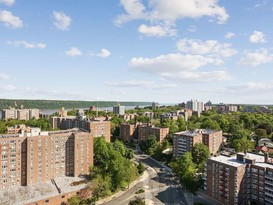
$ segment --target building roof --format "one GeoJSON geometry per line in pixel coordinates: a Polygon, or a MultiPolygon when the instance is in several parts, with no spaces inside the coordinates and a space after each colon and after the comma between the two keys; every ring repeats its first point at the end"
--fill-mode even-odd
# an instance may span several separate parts
{"type": "MultiPolygon", "coordinates": [[[[218,156],[210,158],[212,160],[218,162],[235,167],[244,166],[242,165],[248,164],[243,161],[237,161],[237,156],[235,155],[228,157],[230,156],[225,156],[222,155],[218,156]]],[[[263,155],[260,155],[251,153],[247,153],[246,155],[243,153],[239,153],[237,154],[244,155],[244,159],[256,160],[255,161],[255,165],[258,166],[264,167],[271,168],[273,169],[273,164],[267,163],[266,164],[265,159],[263,155]]],[[[268,160],[272,160],[271,158],[268,160]]]]}
{"type": "Polygon", "coordinates": [[[202,134],[211,134],[216,132],[220,132],[218,130],[202,129],[197,129],[193,131],[183,131],[175,133],[175,135],[179,135],[190,136],[194,136],[202,134]]]}

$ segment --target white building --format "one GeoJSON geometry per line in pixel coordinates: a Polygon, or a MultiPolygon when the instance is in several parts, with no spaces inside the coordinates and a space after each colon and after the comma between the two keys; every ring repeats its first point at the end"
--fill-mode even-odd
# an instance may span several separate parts
{"type": "Polygon", "coordinates": [[[125,115],[125,106],[117,105],[118,106],[114,106],[113,109],[113,113],[116,115],[123,115],[121,116],[125,115]]]}
{"type": "Polygon", "coordinates": [[[187,101],[187,108],[193,110],[191,111],[195,111],[199,113],[199,114],[203,112],[201,111],[204,111],[204,103],[200,101],[194,100],[190,100],[192,101],[187,101]]]}

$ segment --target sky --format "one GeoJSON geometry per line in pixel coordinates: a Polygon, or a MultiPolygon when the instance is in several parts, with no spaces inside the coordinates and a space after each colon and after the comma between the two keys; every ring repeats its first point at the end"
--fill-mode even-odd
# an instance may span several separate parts
{"type": "Polygon", "coordinates": [[[206,102],[209,100],[213,103],[224,103],[273,104],[273,0],[267,0],[232,0],[89,0],[0,0],[0,98],[15,99],[89,100],[126,101],[153,101],[161,103],[178,103],[193,99],[206,102]]]}

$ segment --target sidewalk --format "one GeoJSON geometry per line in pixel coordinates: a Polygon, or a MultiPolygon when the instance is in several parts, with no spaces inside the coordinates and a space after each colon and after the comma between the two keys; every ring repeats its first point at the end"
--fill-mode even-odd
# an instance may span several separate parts
{"type": "Polygon", "coordinates": [[[130,183],[132,184],[129,185],[129,189],[127,189],[123,191],[116,192],[116,193],[108,197],[101,199],[95,203],[97,204],[95,205],[99,205],[110,201],[114,199],[119,197],[125,193],[132,187],[136,185],[136,184],[145,180],[148,179],[149,175],[148,175],[147,171],[144,171],[143,175],[141,176],[136,180],[130,183]]]}

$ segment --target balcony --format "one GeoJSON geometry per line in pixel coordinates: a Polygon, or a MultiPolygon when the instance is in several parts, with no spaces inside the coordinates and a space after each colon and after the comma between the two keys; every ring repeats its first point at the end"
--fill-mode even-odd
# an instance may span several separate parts
{"type": "Polygon", "coordinates": [[[265,184],[267,184],[273,186],[273,182],[271,180],[269,181],[270,180],[265,180],[265,184]]]}

